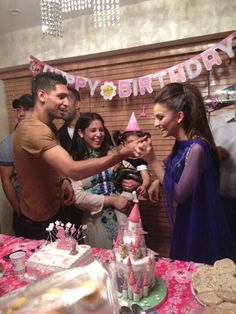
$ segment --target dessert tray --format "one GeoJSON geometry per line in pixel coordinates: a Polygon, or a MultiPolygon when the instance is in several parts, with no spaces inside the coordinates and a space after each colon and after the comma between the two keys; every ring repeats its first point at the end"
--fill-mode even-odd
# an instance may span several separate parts
{"type": "Polygon", "coordinates": [[[205,265],[200,266],[192,275],[191,289],[193,295],[199,304],[224,311],[224,310],[236,312],[236,264],[230,259],[226,258],[221,260],[216,261],[213,266],[205,265]]]}

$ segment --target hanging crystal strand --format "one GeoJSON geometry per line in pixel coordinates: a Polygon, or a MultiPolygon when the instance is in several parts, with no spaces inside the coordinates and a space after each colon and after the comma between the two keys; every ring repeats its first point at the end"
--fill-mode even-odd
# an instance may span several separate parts
{"type": "Polygon", "coordinates": [[[101,10],[102,22],[102,26],[105,27],[107,22],[107,16],[106,11],[107,13],[106,8],[107,4],[106,2],[110,0],[101,0],[102,4],[101,2],[101,10]]]}
{"type": "Polygon", "coordinates": [[[42,32],[43,34],[47,34],[48,26],[49,23],[48,18],[47,5],[47,1],[45,0],[41,0],[40,3],[41,12],[41,16],[42,32]]]}
{"type": "Polygon", "coordinates": [[[116,24],[119,25],[120,25],[120,7],[119,0],[115,0],[115,16],[116,24]]]}
{"type": "Polygon", "coordinates": [[[46,34],[54,36],[62,36],[62,24],[61,9],[61,5],[60,0],[50,0],[52,1],[45,0],[41,0],[41,8],[42,26],[42,30],[43,34],[46,34]]]}
{"type": "Polygon", "coordinates": [[[102,1],[104,0],[93,0],[94,19],[94,26],[97,27],[102,27],[102,1]]]}
{"type": "Polygon", "coordinates": [[[43,34],[46,34],[54,36],[63,36],[62,25],[62,13],[73,12],[71,11],[90,9],[93,5],[93,19],[95,27],[108,27],[118,25],[120,24],[120,19],[119,0],[40,0],[41,8],[42,30],[43,34]]]}

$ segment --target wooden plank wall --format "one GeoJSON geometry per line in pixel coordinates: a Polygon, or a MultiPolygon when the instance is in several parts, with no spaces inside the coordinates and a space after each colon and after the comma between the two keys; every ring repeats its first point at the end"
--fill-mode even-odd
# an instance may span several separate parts
{"type": "MultiPolygon", "coordinates": [[[[139,77],[156,72],[187,60],[208,48],[210,44],[218,42],[220,39],[213,41],[206,41],[177,45],[164,48],[151,48],[147,50],[125,53],[109,56],[100,56],[96,58],[85,60],[77,60],[68,62],[57,60],[57,62],[50,64],[64,71],[75,75],[104,80],[108,79],[114,80],[139,77]]],[[[167,156],[173,143],[173,139],[163,139],[158,131],[153,126],[152,104],[159,89],[159,85],[154,84],[154,93],[136,97],[132,96],[128,99],[121,99],[117,96],[111,101],[106,101],[101,97],[97,90],[93,98],[89,96],[88,89],[83,89],[81,92],[82,99],[81,104],[81,111],[95,111],[102,115],[108,128],[111,132],[118,129],[123,130],[126,126],[131,113],[135,112],[141,128],[151,133],[155,150],[158,157],[161,161],[167,156]],[[140,116],[143,103],[148,105],[145,118],[140,116]]],[[[154,250],[158,251],[161,255],[168,256],[170,244],[170,227],[168,223],[163,202],[163,200],[158,204],[153,204],[148,201],[142,201],[140,205],[142,213],[144,229],[148,231],[147,240],[148,246],[154,250]]],[[[15,125],[14,114],[11,105],[13,99],[22,95],[30,92],[31,78],[31,74],[27,68],[26,68],[0,72],[0,79],[4,79],[6,91],[10,130],[13,130],[15,125]]],[[[225,53],[221,53],[223,63],[219,66],[215,66],[211,72],[210,82],[211,92],[232,85],[236,83],[236,58],[229,59],[225,53]]],[[[203,69],[200,76],[191,81],[198,85],[204,95],[207,95],[208,89],[207,71],[203,69]]],[[[236,41],[234,39],[234,50],[236,45],[236,41]]],[[[58,121],[57,123],[58,127],[62,123],[58,121]]],[[[231,110],[227,108],[223,110],[231,110]]]]}

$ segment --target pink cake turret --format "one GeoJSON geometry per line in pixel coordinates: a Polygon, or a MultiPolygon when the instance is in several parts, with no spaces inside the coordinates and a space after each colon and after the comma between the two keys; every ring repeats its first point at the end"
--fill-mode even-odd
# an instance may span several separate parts
{"type": "Polygon", "coordinates": [[[143,295],[144,297],[148,296],[149,284],[149,282],[148,277],[146,272],[143,277],[143,295]]]}
{"type": "Polygon", "coordinates": [[[133,290],[133,299],[136,303],[137,302],[141,299],[142,295],[141,291],[142,293],[142,291],[139,286],[138,283],[139,282],[137,282],[133,290]]]}
{"type": "Polygon", "coordinates": [[[136,249],[134,245],[132,243],[130,250],[130,254],[132,258],[132,260],[137,260],[137,258],[136,249]]]}
{"type": "Polygon", "coordinates": [[[128,295],[129,299],[131,299],[132,301],[133,297],[133,290],[136,284],[136,280],[134,274],[134,272],[132,271],[129,276],[128,283],[128,295]]]}
{"type": "Polygon", "coordinates": [[[123,298],[127,299],[128,297],[128,284],[126,279],[124,279],[123,284],[123,290],[122,295],[123,293],[123,298]]]}
{"type": "Polygon", "coordinates": [[[132,269],[132,263],[130,257],[128,257],[128,260],[127,265],[130,272],[132,269]]]}
{"type": "Polygon", "coordinates": [[[141,219],[141,217],[138,204],[136,203],[133,208],[128,218],[128,230],[132,231],[130,232],[135,232],[137,229],[139,225],[139,223],[141,219]]]}

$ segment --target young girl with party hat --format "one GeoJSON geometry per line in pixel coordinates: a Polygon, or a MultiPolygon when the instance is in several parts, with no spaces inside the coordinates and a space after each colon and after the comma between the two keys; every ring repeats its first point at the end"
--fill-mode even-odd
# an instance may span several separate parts
{"type": "MultiPolygon", "coordinates": [[[[122,161],[118,168],[116,172],[115,179],[116,183],[121,186],[121,180],[122,182],[122,188],[129,192],[136,190],[139,196],[145,196],[148,188],[150,184],[150,176],[148,171],[147,162],[142,159],[133,159],[129,158],[129,159],[122,161]]],[[[133,111],[130,118],[127,126],[124,132],[118,131],[113,132],[113,138],[116,145],[126,145],[132,142],[141,137],[150,136],[150,133],[144,133],[140,128],[134,112],[133,111]]]]}

